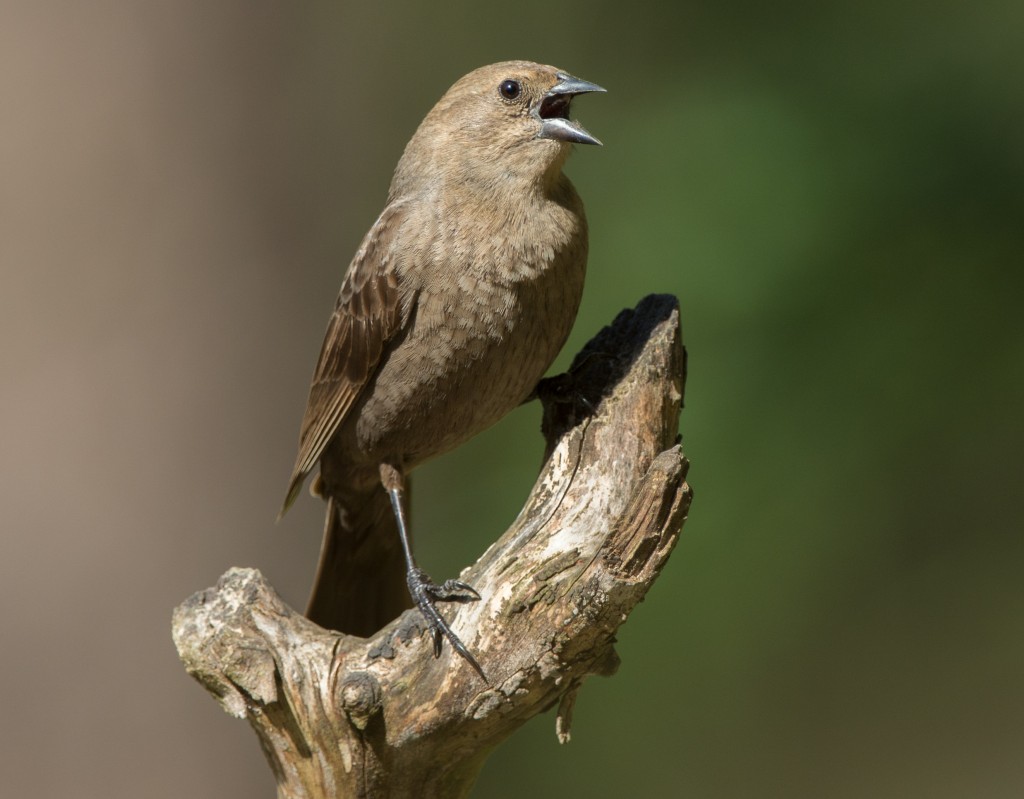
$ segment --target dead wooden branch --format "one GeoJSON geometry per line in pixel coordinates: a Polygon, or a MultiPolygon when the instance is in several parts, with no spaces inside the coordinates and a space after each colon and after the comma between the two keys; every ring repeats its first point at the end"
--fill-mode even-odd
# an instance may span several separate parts
{"type": "Polygon", "coordinates": [[[286,605],[256,569],[230,569],[215,586],[188,599],[174,611],[173,636],[186,669],[233,715],[250,720],[276,776],[279,797],[459,797],[467,795],[488,753],[532,716],[555,706],[558,739],[568,741],[573,703],[583,680],[590,674],[612,675],[618,664],[613,635],[659,575],[675,543],[692,498],[676,433],[686,371],[676,300],[652,295],[603,330],[577,356],[569,372],[541,384],[547,452],[536,485],[515,523],[460,578],[478,588],[481,602],[445,608],[454,629],[478,659],[490,679],[488,685],[447,646],[436,660],[417,610],[408,611],[369,640],[321,630],[286,605]]]}

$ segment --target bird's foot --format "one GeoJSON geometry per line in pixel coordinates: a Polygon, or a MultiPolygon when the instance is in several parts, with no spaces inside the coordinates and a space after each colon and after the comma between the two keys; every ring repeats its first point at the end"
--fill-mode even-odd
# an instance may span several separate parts
{"type": "Polygon", "coordinates": [[[456,580],[448,580],[439,585],[432,582],[428,575],[416,567],[407,573],[407,582],[411,597],[426,621],[433,641],[434,656],[439,658],[444,639],[448,640],[454,650],[471,665],[484,681],[489,682],[482,668],[466,647],[450,628],[436,606],[436,602],[449,602],[466,603],[480,600],[480,595],[469,584],[456,580]]]}
{"type": "Polygon", "coordinates": [[[582,409],[586,415],[593,415],[596,411],[594,405],[582,394],[577,385],[575,376],[571,371],[540,380],[531,397],[536,398],[541,398],[556,405],[569,406],[575,414],[577,409],[582,409]]]}

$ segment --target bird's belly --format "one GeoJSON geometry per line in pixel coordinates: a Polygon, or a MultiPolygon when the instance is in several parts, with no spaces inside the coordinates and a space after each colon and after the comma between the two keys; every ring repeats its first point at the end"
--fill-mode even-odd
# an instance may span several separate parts
{"type": "Polygon", "coordinates": [[[346,449],[369,462],[397,460],[408,468],[455,447],[489,427],[527,398],[561,349],[574,320],[582,288],[582,273],[509,286],[475,285],[472,290],[420,297],[416,319],[407,335],[390,354],[361,399],[347,432],[351,437],[346,449]]]}

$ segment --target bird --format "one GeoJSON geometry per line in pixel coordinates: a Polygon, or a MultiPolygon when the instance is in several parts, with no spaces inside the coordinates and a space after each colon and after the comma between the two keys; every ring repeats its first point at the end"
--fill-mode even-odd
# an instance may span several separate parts
{"type": "Polygon", "coordinates": [[[414,604],[424,617],[438,658],[445,640],[487,682],[485,673],[439,611],[437,602],[471,602],[481,597],[469,584],[453,579],[437,585],[415,562],[407,517],[408,473],[421,463],[459,446],[528,399],[568,337],[581,300],[588,252],[588,229],[582,201],[562,168],[575,144],[602,144],[569,115],[574,97],[606,90],[552,66],[526,61],[507,61],[478,68],[456,81],[422,120],[398,162],[382,212],[363,239],[344,276],[312,378],[295,461],[279,520],[295,501],[309,473],[320,467],[310,492],[328,502],[319,565],[305,615],[322,627],[367,638],[414,604]]]}

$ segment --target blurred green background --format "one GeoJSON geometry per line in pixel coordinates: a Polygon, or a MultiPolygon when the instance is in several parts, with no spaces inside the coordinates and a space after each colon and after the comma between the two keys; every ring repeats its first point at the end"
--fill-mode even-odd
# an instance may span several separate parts
{"type": "MultiPolygon", "coordinates": [[[[370,4],[241,2],[13,2],[0,11],[0,175],[0,426],[6,530],[0,576],[7,723],[0,725],[0,769],[11,795],[97,797],[274,796],[273,779],[247,726],[224,716],[178,666],[168,632],[171,608],[232,565],[258,565],[292,604],[302,605],[314,569],[322,509],[308,498],[275,528],[312,366],[345,265],[381,207],[394,164],[419,120],[453,80],[478,65],[514,57],[553,63],[610,90],[578,101],[574,112],[606,147],[579,149],[567,167],[587,205],[592,232],[589,283],[575,331],[560,364],[619,310],[653,291],[678,294],[691,367],[681,425],[696,501],[670,566],[620,633],[621,671],[613,678],[588,680],[578,702],[571,744],[558,746],[550,713],[531,722],[488,761],[475,796],[1008,797],[1024,794],[1024,545],[1019,518],[1024,396],[1024,91],[1024,5],[1009,2],[665,3],[370,4]]],[[[434,576],[454,576],[512,521],[532,483],[541,454],[538,408],[525,407],[478,440],[416,472],[414,522],[421,562],[434,576]]]]}

